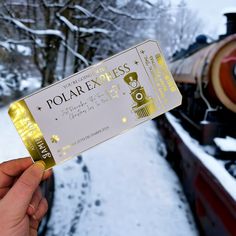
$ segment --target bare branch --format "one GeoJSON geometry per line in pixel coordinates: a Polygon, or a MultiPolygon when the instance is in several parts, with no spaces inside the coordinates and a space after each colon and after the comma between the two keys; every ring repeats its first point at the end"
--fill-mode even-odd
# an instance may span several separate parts
{"type": "Polygon", "coordinates": [[[91,34],[98,33],[109,34],[109,31],[105,29],[97,27],[92,28],[78,27],[75,25],[65,17],[60,15],[61,14],[57,13],[57,17],[71,30],[69,31],[75,32],[80,31],[78,32],[91,34]]]}
{"type": "Polygon", "coordinates": [[[35,23],[35,21],[31,19],[25,18],[26,19],[20,18],[16,18],[14,19],[18,20],[23,23],[35,23]]]}
{"type": "Polygon", "coordinates": [[[87,66],[89,65],[88,61],[80,54],[75,51],[64,41],[62,41],[62,43],[73,55],[79,59],[87,66]]]}
{"type": "MultiPolygon", "coordinates": [[[[17,2],[10,2],[10,5],[15,6],[23,6],[28,7],[26,6],[34,7],[38,7],[40,6],[36,3],[25,3],[21,1],[17,2]]],[[[8,5],[8,2],[4,3],[8,5]]]]}
{"type": "Polygon", "coordinates": [[[148,0],[143,0],[143,2],[152,7],[156,6],[148,0]]]}
{"type": "Polygon", "coordinates": [[[79,20],[83,20],[91,18],[93,18],[97,20],[102,22],[107,23],[113,27],[115,27],[113,28],[124,33],[127,35],[131,36],[133,34],[125,30],[117,25],[111,20],[104,18],[98,16],[94,14],[88,10],[78,5],[75,5],[74,8],[81,11],[86,16],[75,16],[72,18],[79,20]]]}
{"type": "Polygon", "coordinates": [[[4,42],[11,44],[18,44],[16,45],[23,44],[32,44],[33,42],[33,40],[26,40],[28,39],[20,40],[8,39],[4,42]]]}
{"type": "Polygon", "coordinates": [[[89,17],[93,16],[93,13],[92,13],[88,10],[81,6],[77,5],[75,5],[74,8],[80,10],[85,16],[89,17]]]}
{"type": "Polygon", "coordinates": [[[23,30],[32,34],[39,35],[53,35],[58,37],[62,39],[63,41],[65,37],[64,36],[62,32],[58,30],[53,29],[39,30],[35,30],[28,27],[18,20],[15,19],[11,17],[5,16],[0,17],[6,20],[8,20],[13,23],[18,27],[23,30]]]}
{"type": "Polygon", "coordinates": [[[152,20],[156,18],[145,17],[133,16],[133,14],[129,12],[125,12],[116,8],[115,8],[111,6],[107,6],[101,2],[100,3],[101,7],[102,6],[105,11],[109,11],[118,15],[124,16],[133,20],[152,20]]]}
{"type": "Polygon", "coordinates": [[[70,31],[74,32],[79,30],[77,26],[75,25],[65,17],[61,15],[58,13],[56,14],[60,21],[62,21],[70,30],[70,31]]]}
{"type": "Polygon", "coordinates": [[[43,0],[43,3],[45,7],[50,8],[61,8],[65,6],[65,4],[55,3],[47,3],[46,0],[43,0]]]}
{"type": "Polygon", "coordinates": [[[85,33],[93,34],[96,33],[101,33],[109,35],[109,33],[110,31],[105,29],[96,27],[92,28],[78,27],[80,28],[78,28],[80,32],[85,33]]]}

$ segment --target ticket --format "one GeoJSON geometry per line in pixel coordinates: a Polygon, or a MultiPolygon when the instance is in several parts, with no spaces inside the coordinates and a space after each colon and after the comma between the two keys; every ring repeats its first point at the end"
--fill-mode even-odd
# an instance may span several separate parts
{"type": "Polygon", "coordinates": [[[156,41],[149,40],[142,43],[87,68],[64,79],[42,89],[11,104],[9,108],[9,115],[13,122],[22,140],[34,161],[43,160],[47,169],[72,157],[79,155],[84,151],[115,136],[124,132],[141,123],[156,117],[181,104],[182,97],[174,81],[159,47],[156,41]]]}

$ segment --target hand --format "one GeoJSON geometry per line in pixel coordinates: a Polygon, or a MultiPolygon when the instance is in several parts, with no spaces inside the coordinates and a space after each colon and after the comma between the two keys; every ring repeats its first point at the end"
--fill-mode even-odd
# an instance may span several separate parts
{"type": "Polygon", "coordinates": [[[10,161],[0,164],[0,236],[37,236],[37,231],[39,223],[47,211],[48,207],[47,201],[42,195],[39,185],[41,181],[47,179],[51,175],[51,171],[44,171],[45,167],[42,161],[37,162],[33,165],[31,158],[24,158],[10,161]]]}

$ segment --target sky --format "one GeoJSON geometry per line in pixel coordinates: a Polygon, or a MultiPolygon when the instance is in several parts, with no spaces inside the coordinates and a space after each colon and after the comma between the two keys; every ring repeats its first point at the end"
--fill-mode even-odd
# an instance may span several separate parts
{"type": "MultiPolygon", "coordinates": [[[[225,34],[226,30],[226,26],[225,25],[226,21],[226,17],[223,16],[223,13],[228,12],[229,8],[232,12],[232,8],[236,13],[236,0],[185,0],[189,7],[196,12],[199,17],[203,20],[204,27],[202,31],[202,33],[211,36],[216,39],[221,34],[225,34]]],[[[129,1],[133,1],[131,0],[117,0],[117,3],[122,5],[129,1]]],[[[179,0],[166,0],[166,2],[169,1],[173,3],[173,4],[177,4],[181,1],[179,0]]],[[[158,0],[148,0],[154,3],[158,0]]],[[[135,1],[137,0],[132,0],[135,1]]]]}
{"type": "MultiPolygon", "coordinates": [[[[225,25],[226,21],[226,17],[222,15],[229,10],[236,12],[236,0],[186,0],[187,3],[191,9],[195,10],[200,18],[202,18],[204,25],[203,33],[208,34],[215,37],[220,34],[224,34],[226,31],[226,27],[225,25]]],[[[179,2],[179,0],[172,0],[173,3],[179,2]]]]}

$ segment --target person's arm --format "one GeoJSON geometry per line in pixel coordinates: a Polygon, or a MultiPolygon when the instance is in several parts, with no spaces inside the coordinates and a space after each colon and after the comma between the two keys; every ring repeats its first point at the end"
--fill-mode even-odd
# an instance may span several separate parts
{"type": "Polygon", "coordinates": [[[46,213],[48,206],[46,199],[42,195],[39,185],[42,180],[47,179],[51,175],[51,171],[44,172],[45,168],[44,163],[40,161],[33,164],[31,158],[24,158],[10,161],[0,164],[0,236],[36,236],[39,223],[42,218],[46,213]]]}

